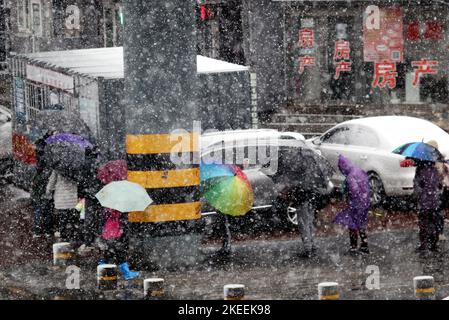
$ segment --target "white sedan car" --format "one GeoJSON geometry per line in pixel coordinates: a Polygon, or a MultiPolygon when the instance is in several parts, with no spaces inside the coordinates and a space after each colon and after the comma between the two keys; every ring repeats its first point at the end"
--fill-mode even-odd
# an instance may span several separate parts
{"type": "Polygon", "coordinates": [[[337,172],[333,178],[334,183],[338,188],[345,179],[338,169],[337,163],[339,154],[344,155],[369,174],[370,183],[372,192],[372,205],[378,205],[388,196],[405,196],[413,194],[413,180],[415,172],[415,168],[405,161],[403,156],[391,153],[394,149],[408,142],[428,141],[435,140],[438,144],[439,149],[445,157],[449,156],[449,134],[437,126],[428,121],[418,118],[402,116],[381,116],[362,118],[348,121],[338,124],[320,136],[307,140],[311,145],[322,153],[335,168],[337,172]]]}

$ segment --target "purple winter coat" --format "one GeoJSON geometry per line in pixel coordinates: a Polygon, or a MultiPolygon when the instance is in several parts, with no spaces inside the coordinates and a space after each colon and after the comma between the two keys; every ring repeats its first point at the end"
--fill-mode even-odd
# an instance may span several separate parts
{"type": "Polygon", "coordinates": [[[350,229],[360,229],[365,227],[368,221],[368,213],[370,206],[370,191],[368,175],[361,169],[355,165],[348,159],[341,155],[339,157],[338,166],[340,170],[346,177],[346,183],[347,191],[349,196],[348,207],[343,210],[339,213],[337,215],[334,222],[338,224],[344,225],[350,229]]]}
{"type": "Polygon", "coordinates": [[[418,211],[436,210],[440,209],[442,204],[442,196],[443,190],[442,177],[435,166],[429,164],[427,165],[418,165],[416,171],[414,181],[414,191],[417,201],[418,211]]]}

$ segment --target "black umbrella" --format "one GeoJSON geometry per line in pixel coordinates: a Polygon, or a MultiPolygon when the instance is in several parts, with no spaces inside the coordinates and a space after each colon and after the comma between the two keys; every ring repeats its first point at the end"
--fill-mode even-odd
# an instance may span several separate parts
{"type": "Polygon", "coordinates": [[[303,147],[299,148],[280,148],[279,153],[278,168],[276,173],[273,177],[273,181],[277,184],[279,188],[288,187],[296,187],[306,191],[319,191],[323,189],[327,189],[329,181],[334,173],[334,170],[328,161],[323,157],[315,152],[314,150],[303,147]]]}
{"type": "Polygon", "coordinates": [[[59,141],[54,143],[46,145],[44,151],[44,157],[45,165],[50,168],[57,171],[62,175],[75,180],[78,180],[81,175],[82,175],[85,163],[86,155],[85,157],[86,150],[82,146],[65,141],[59,141]]]}
{"type": "Polygon", "coordinates": [[[54,131],[74,134],[82,136],[91,142],[94,142],[94,138],[91,131],[85,122],[76,113],[64,110],[43,110],[38,113],[33,120],[29,122],[31,129],[31,135],[34,140],[36,140],[40,138],[50,131],[54,131]]]}

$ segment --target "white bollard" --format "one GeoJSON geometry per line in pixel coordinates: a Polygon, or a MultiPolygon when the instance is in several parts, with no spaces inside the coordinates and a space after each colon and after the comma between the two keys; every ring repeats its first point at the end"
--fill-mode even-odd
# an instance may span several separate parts
{"type": "Polygon", "coordinates": [[[413,278],[413,282],[414,286],[415,296],[417,300],[434,300],[435,298],[434,278],[431,276],[418,276],[413,278]]]}
{"type": "Polygon", "coordinates": [[[164,279],[160,278],[149,278],[144,280],[144,286],[143,284],[144,290],[144,299],[149,299],[161,297],[164,295],[164,279]]]}
{"type": "Polygon", "coordinates": [[[102,265],[98,265],[97,268],[97,285],[99,290],[115,290],[117,289],[117,285],[118,275],[117,266],[114,264],[104,264],[102,265]]]}
{"type": "Polygon", "coordinates": [[[58,266],[60,266],[71,265],[75,256],[75,252],[71,244],[67,242],[60,242],[62,243],[57,243],[53,244],[53,265],[58,266]]]}
{"type": "Polygon", "coordinates": [[[323,282],[318,284],[318,292],[319,300],[340,300],[339,287],[338,283],[334,282],[323,282]]]}
{"type": "Polygon", "coordinates": [[[245,296],[245,286],[242,284],[228,284],[223,287],[224,295],[224,300],[243,300],[245,296]]]}

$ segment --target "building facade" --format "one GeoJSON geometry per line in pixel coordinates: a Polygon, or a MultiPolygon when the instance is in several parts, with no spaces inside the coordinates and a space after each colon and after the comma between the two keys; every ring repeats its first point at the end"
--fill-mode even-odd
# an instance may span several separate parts
{"type": "Polygon", "coordinates": [[[118,46],[122,44],[121,36],[123,25],[122,7],[119,1],[109,0],[2,0],[0,26],[0,67],[3,71],[0,80],[0,104],[10,106],[9,74],[6,69],[6,60],[12,54],[18,54],[40,52],[118,46]]]}
{"type": "MultiPolygon", "coordinates": [[[[252,98],[251,113],[256,127],[258,122],[285,128],[286,117],[279,118],[277,114],[336,114],[359,115],[394,114],[422,115],[447,128],[448,69],[448,26],[449,2],[440,0],[410,1],[401,0],[307,1],[279,0],[197,0],[197,52],[201,55],[249,66],[252,78],[252,98]]],[[[7,18],[0,25],[0,59],[6,57],[9,51],[18,53],[98,47],[121,46],[123,42],[123,28],[126,18],[123,14],[121,0],[3,0],[2,14],[7,18]]],[[[315,125],[316,131],[294,122],[288,129],[313,133],[323,131],[325,126],[315,125]]],[[[308,118],[301,120],[310,127],[308,118]]]]}
{"type": "MultiPolygon", "coordinates": [[[[378,115],[387,114],[400,114],[421,116],[433,121],[447,129],[448,111],[448,25],[449,1],[364,1],[304,1],[282,0],[240,0],[237,6],[234,1],[201,1],[207,5],[225,7],[231,5],[238,7],[242,34],[243,61],[250,67],[257,80],[257,113],[261,121],[285,129],[286,117],[278,117],[280,112],[299,115],[316,114],[378,115]]],[[[303,117],[306,127],[294,122],[287,128],[308,133],[319,133],[326,129],[324,125],[318,130],[311,129],[309,119],[303,117]]]]}

